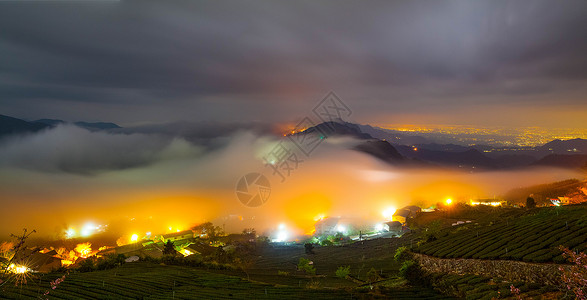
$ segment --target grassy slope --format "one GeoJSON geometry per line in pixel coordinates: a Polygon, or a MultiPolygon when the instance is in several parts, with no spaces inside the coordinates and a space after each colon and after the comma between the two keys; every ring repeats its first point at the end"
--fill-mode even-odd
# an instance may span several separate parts
{"type": "MultiPolygon", "coordinates": [[[[445,229],[436,234],[438,240],[425,243],[413,249],[414,251],[438,257],[447,258],[507,259],[534,262],[565,262],[557,248],[560,244],[579,251],[585,251],[587,246],[587,205],[573,206],[540,208],[527,211],[523,210],[495,209],[484,212],[484,216],[470,224],[457,226],[445,229]]],[[[455,216],[467,219],[468,215],[467,211],[454,212],[455,216]]],[[[478,214],[480,211],[472,211],[471,214],[478,214]]]]}

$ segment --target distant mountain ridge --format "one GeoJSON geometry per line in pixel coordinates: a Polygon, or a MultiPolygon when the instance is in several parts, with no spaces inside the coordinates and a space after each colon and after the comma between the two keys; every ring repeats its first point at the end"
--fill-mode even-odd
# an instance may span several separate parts
{"type": "Polygon", "coordinates": [[[114,123],[106,122],[88,122],[80,121],[72,123],[57,119],[40,119],[32,122],[39,123],[48,125],[53,126],[64,124],[73,124],[80,127],[92,130],[101,130],[116,129],[123,128],[118,125],[114,123]]]}
{"type": "Polygon", "coordinates": [[[368,154],[390,164],[423,162],[441,166],[452,166],[465,169],[478,170],[506,169],[537,166],[546,166],[577,169],[587,167],[585,159],[587,155],[580,155],[587,152],[587,140],[582,139],[562,140],[555,140],[544,145],[527,149],[520,149],[514,147],[510,150],[493,151],[495,147],[483,145],[465,146],[450,144],[438,144],[419,136],[411,136],[392,132],[369,125],[362,125],[340,121],[336,122],[324,122],[308,129],[325,133],[328,136],[347,136],[356,138],[364,141],[352,149],[368,154]]]}
{"type": "Polygon", "coordinates": [[[80,122],[70,123],[62,120],[54,119],[41,119],[33,121],[27,121],[20,119],[3,115],[0,115],[0,138],[13,135],[35,133],[45,129],[49,129],[62,124],[70,124],[93,131],[98,130],[110,130],[123,128],[114,123],[98,122],[93,123],[91,122],[80,122]]]}
{"type": "Polygon", "coordinates": [[[30,122],[15,118],[3,115],[0,115],[0,137],[5,136],[16,134],[21,134],[32,133],[40,131],[49,127],[49,125],[40,123],[30,122]]]}
{"type": "Polygon", "coordinates": [[[375,138],[369,134],[362,131],[360,126],[356,124],[340,121],[338,122],[325,122],[309,128],[301,132],[295,133],[297,135],[317,132],[323,134],[327,137],[338,136],[349,136],[363,141],[352,149],[366,153],[376,158],[391,164],[396,164],[405,161],[405,158],[398,152],[396,148],[386,141],[375,138]]]}
{"type": "MultiPolygon", "coordinates": [[[[296,134],[306,134],[312,131],[319,132],[327,137],[336,136],[343,136],[355,138],[360,142],[351,149],[365,153],[389,164],[403,164],[449,166],[474,170],[483,170],[517,168],[537,166],[545,166],[576,169],[587,168],[587,140],[583,139],[559,140],[554,140],[541,146],[524,148],[514,147],[502,149],[496,149],[491,146],[481,145],[466,146],[451,144],[438,144],[416,135],[400,134],[388,131],[374,126],[356,124],[342,121],[321,123],[296,134]]],[[[13,135],[24,134],[31,134],[65,124],[71,124],[92,131],[125,132],[134,132],[132,128],[123,128],[114,123],[102,122],[85,122],[81,121],[72,123],[57,119],[41,119],[33,121],[28,121],[3,115],[0,115],[0,138],[13,135]]],[[[182,135],[183,130],[175,130],[168,134],[182,135]]],[[[214,132],[216,127],[211,127],[203,130],[214,132]]]]}

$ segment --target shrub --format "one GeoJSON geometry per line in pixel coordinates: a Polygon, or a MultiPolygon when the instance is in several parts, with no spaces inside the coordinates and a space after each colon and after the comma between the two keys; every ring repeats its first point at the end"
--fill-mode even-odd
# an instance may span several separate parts
{"type": "Polygon", "coordinates": [[[350,266],[339,266],[335,273],[337,277],[343,279],[347,277],[350,273],[350,266]]]}
{"type": "Polygon", "coordinates": [[[278,276],[289,276],[290,273],[286,271],[284,271],[278,270],[278,276]]]}
{"type": "Polygon", "coordinates": [[[320,288],[321,282],[317,280],[312,279],[311,281],[306,284],[306,288],[311,289],[316,289],[320,288]]]}
{"type": "Polygon", "coordinates": [[[306,273],[311,275],[315,275],[316,274],[316,270],[311,261],[307,259],[303,258],[300,258],[298,264],[298,270],[304,271],[306,273]]]}
{"type": "Polygon", "coordinates": [[[408,248],[404,246],[402,246],[397,249],[394,256],[394,259],[399,262],[402,262],[406,260],[410,259],[410,255],[408,251],[408,248]]]}
{"type": "Polygon", "coordinates": [[[333,242],[328,239],[325,239],[323,240],[319,243],[323,246],[332,246],[333,244],[333,242]]]}
{"type": "Polygon", "coordinates": [[[425,279],[424,277],[424,273],[420,267],[417,263],[411,260],[406,260],[408,261],[404,261],[399,271],[400,276],[407,280],[411,283],[414,284],[419,284],[424,283],[425,279]]]}
{"type": "Polygon", "coordinates": [[[122,254],[112,254],[97,260],[96,269],[98,270],[102,270],[111,269],[120,266],[125,263],[126,256],[122,254]]]}

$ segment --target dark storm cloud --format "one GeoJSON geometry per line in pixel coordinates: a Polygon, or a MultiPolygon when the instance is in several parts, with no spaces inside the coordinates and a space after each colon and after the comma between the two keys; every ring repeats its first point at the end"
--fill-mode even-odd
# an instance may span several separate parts
{"type": "Polygon", "coordinates": [[[226,105],[236,105],[241,114],[249,114],[252,120],[276,114],[286,115],[288,110],[278,108],[293,99],[313,100],[333,88],[351,102],[369,98],[373,102],[364,109],[364,115],[386,109],[417,113],[422,105],[456,105],[464,100],[473,104],[479,102],[530,101],[546,103],[552,100],[519,96],[554,94],[559,102],[581,105],[584,101],[581,88],[587,78],[587,1],[434,1],[310,2],[230,1],[134,2],[130,1],[52,2],[0,2],[0,88],[2,109],[26,117],[43,117],[48,112],[62,118],[92,114],[67,107],[73,103],[86,102],[111,105],[108,109],[92,110],[95,118],[116,121],[177,120],[189,117],[184,111],[195,109],[192,117],[233,119],[234,115],[226,115],[226,105]],[[248,111],[239,105],[254,100],[265,102],[262,113],[248,111]],[[44,111],[35,111],[35,106],[43,106],[44,111]],[[479,97],[494,94],[494,98],[479,97]],[[40,105],[41,101],[54,105],[40,105]]]}

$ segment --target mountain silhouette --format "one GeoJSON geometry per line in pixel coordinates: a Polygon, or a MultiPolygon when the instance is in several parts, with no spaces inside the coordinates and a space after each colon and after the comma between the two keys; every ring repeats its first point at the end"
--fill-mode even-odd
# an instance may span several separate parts
{"type": "Polygon", "coordinates": [[[40,123],[30,122],[15,118],[3,115],[0,115],[0,137],[16,134],[24,134],[37,132],[50,127],[49,125],[40,123]]]}

